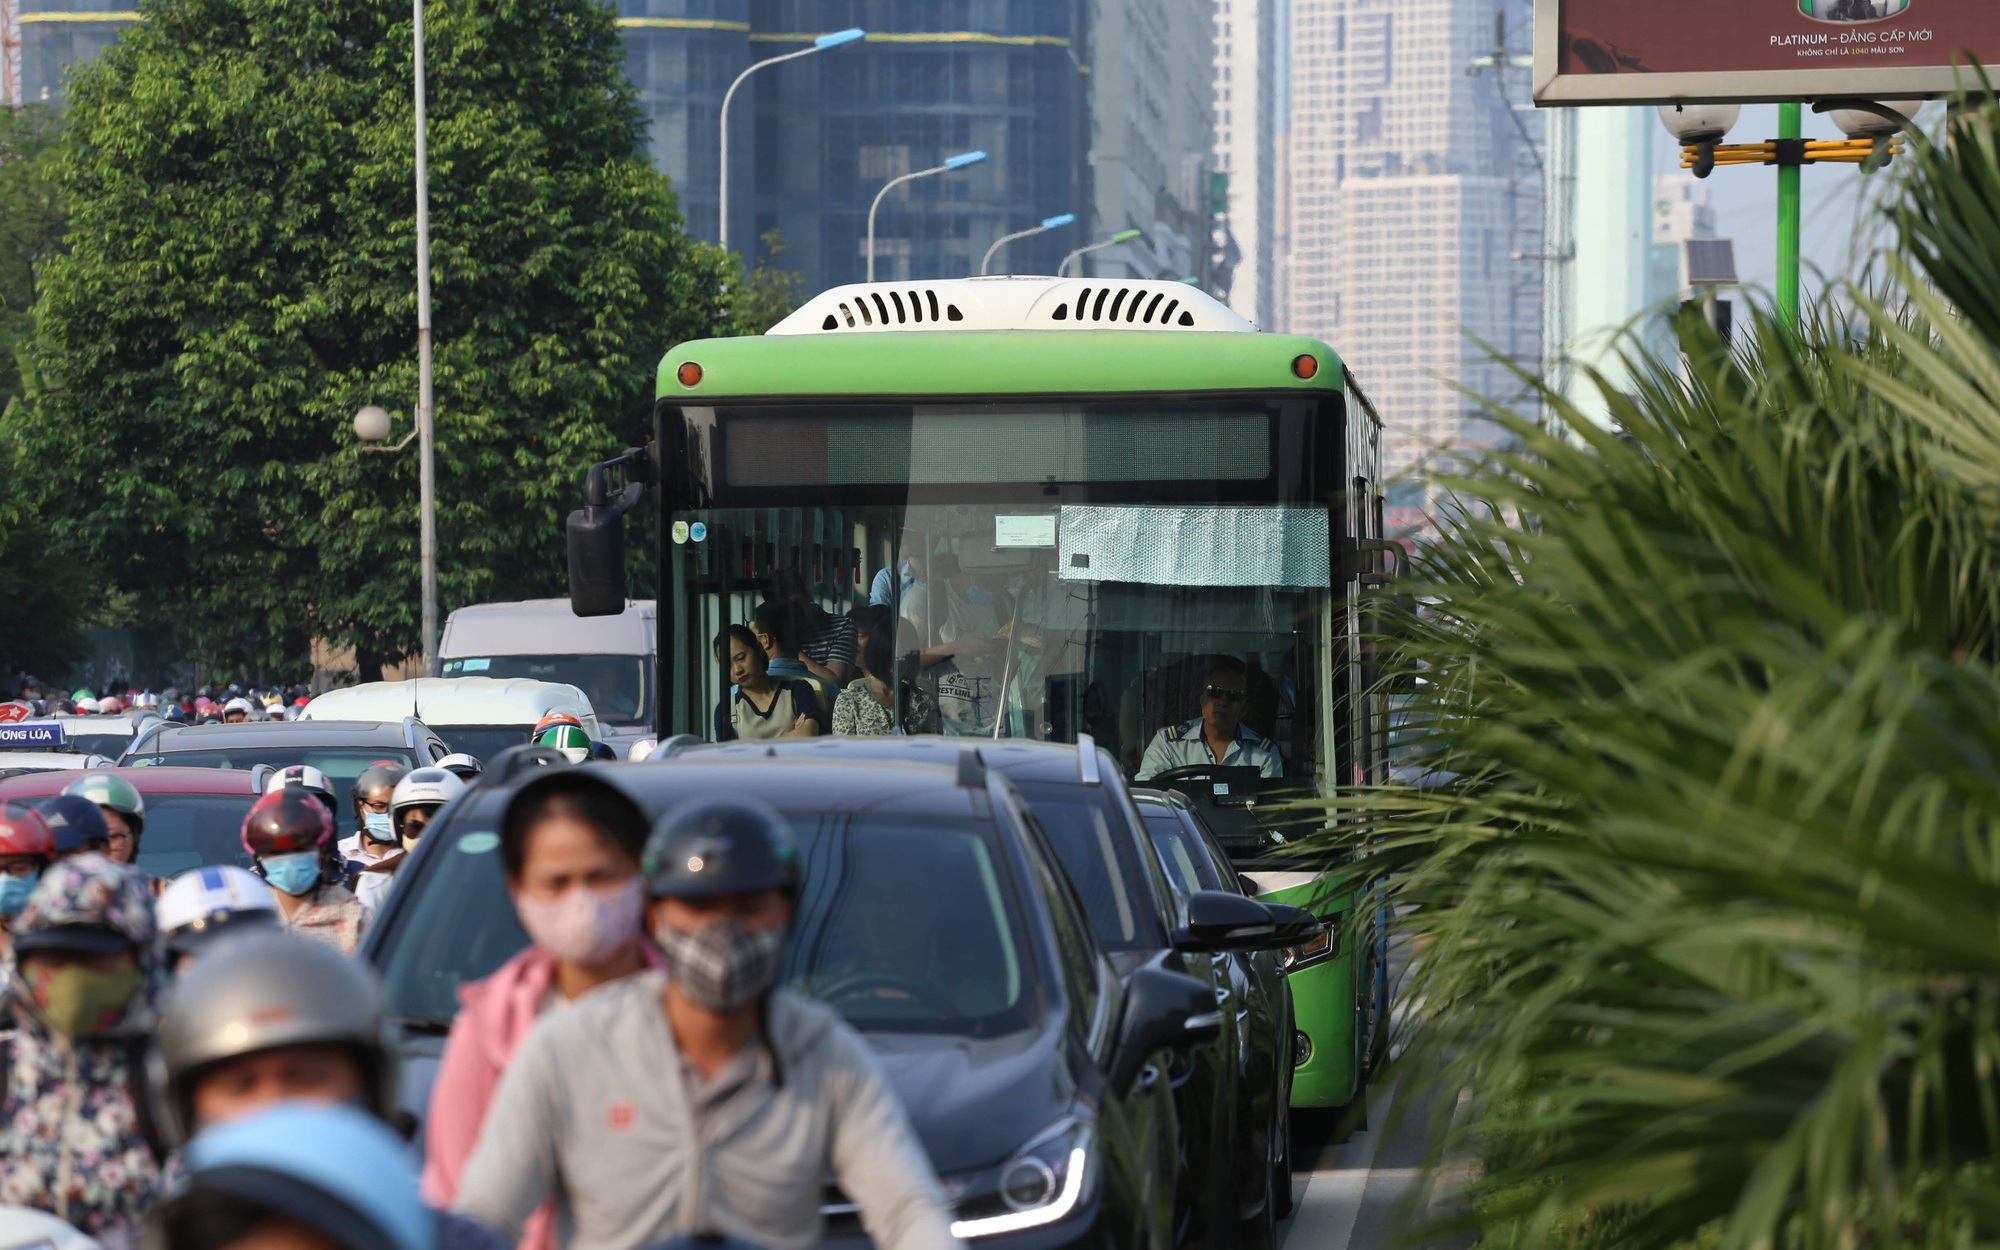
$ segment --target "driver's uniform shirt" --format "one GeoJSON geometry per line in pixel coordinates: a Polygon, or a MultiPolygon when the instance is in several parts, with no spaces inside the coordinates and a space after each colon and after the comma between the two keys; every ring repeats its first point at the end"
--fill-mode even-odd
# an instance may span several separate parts
{"type": "Polygon", "coordinates": [[[1202,718],[1196,718],[1160,729],[1145,752],[1137,775],[1140,780],[1148,779],[1175,768],[1195,765],[1258,768],[1264,778],[1277,778],[1283,776],[1283,758],[1276,743],[1246,725],[1239,725],[1236,739],[1222,759],[1216,758],[1205,737],[1202,718]]]}

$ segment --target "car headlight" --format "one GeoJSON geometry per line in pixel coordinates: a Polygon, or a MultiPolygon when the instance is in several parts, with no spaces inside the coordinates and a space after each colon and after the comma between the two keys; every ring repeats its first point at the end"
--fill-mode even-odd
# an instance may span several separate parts
{"type": "Polygon", "coordinates": [[[1000,1166],[952,1178],[945,1185],[959,1215],[950,1229],[956,1238],[970,1240],[1048,1225],[1068,1217],[1084,1201],[1095,1167],[1093,1146],[1094,1118],[1082,1111],[1064,1118],[1031,1140],[1000,1166]]]}
{"type": "Polygon", "coordinates": [[[1282,965],[1287,974],[1332,958],[1340,953],[1340,935],[1342,916],[1337,913],[1322,918],[1322,927],[1315,936],[1299,946],[1287,948],[1282,955],[1282,965]]]}

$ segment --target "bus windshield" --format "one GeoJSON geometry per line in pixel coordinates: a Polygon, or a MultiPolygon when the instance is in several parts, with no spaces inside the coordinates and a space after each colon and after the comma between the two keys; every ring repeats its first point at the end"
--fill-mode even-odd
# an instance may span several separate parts
{"type": "Polygon", "coordinates": [[[1333,688],[1346,675],[1328,657],[1348,644],[1331,558],[1349,515],[1327,483],[1341,481],[1338,408],[1292,398],[1049,404],[870,405],[686,410],[699,507],[676,506],[665,518],[662,564],[671,577],[676,653],[665,729],[708,736],[731,685],[713,644],[725,625],[747,622],[784,575],[810,602],[811,643],[847,628],[838,621],[865,604],[858,630],[889,629],[899,689],[890,714],[899,732],[1071,742],[1087,732],[1139,779],[1194,765],[1227,766],[1255,791],[1320,792],[1337,777],[1333,688]],[[1228,716],[1204,723],[1205,706],[1220,701],[1228,716]]]}

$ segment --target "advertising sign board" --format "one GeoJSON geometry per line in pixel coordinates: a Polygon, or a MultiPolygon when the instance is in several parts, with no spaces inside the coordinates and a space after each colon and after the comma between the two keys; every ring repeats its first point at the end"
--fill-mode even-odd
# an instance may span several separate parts
{"type": "Polygon", "coordinates": [[[58,749],[66,745],[66,735],[62,724],[52,721],[22,721],[0,725],[0,748],[22,748],[46,750],[58,749]]]}
{"type": "Polygon", "coordinates": [[[1977,65],[2000,65],[2000,4],[1992,0],[1681,0],[1535,0],[1534,97],[1542,105],[1800,101],[1840,98],[1898,99],[1949,94],[1960,84],[1978,89],[1977,65]]]}

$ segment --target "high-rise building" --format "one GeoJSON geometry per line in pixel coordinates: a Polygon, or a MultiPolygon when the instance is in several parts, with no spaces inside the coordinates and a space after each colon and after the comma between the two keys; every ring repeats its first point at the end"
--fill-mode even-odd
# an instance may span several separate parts
{"type": "Polygon", "coordinates": [[[14,4],[19,63],[15,102],[26,104],[59,101],[65,74],[73,67],[90,62],[116,41],[119,31],[137,18],[130,0],[0,0],[14,4]]]}
{"type": "Polygon", "coordinates": [[[1098,239],[1131,227],[1145,231],[1142,239],[1087,256],[1091,273],[1149,278],[1209,277],[1213,212],[1210,180],[1215,130],[1215,0],[1092,0],[1089,158],[1094,186],[1094,231],[1098,239]]]}
{"type": "MultiPolygon", "coordinates": [[[[1218,0],[1216,10],[1215,85],[1215,170],[1224,180],[1226,215],[1222,220],[1233,248],[1234,263],[1225,293],[1231,307],[1263,328],[1273,327],[1277,185],[1278,179],[1276,137],[1280,118],[1279,93],[1285,84],[1278,41],[1281,0],[1218,0]]],[[[1220,274],[1212,276],[1217,290],[1222,288],[1220,274]]]]}
{"type": "MultiPolygon", "coordinates": [[[[735,76],[755,59],[743,0],[618,0],[619,24],[626,45],[627,69],[648,122],[650,150],[656,167],[671,175],[687,225],[699,238],[717,240],[720,145],[720,114],[723,98],[735,76]]],[[[741,152],[732,166],[732,187],[747,191],[748,149],[755,123],[748,83],[732,105],[732,146],[741,152]]],[[[738,244],[748,244],[749,214],[741,211],[732,225],[738,244]]]]}
{"type": "MultiPolygon", "coordinates": [[[[1492,54],[1495,37],[1496,0],[1292,0],[1289,330],[1323,338],[1338,350],[1384,417],[1386,469],[1395,474],[1425,465],[1441,450],[1489,441],[1474,402],[1457,389],[1505,397],[1517,386],[1494,352],[1533,363],[1539,357],[1538,302],[1521,298],[1517,250],[1540,214],[1537,195],[1517,175],[1517,160],[1534,134],[1509,105],[1526,101],[1526,84],[1517,76],[1467,74],[1473,59],[1492,54]]],[[[1500,0],[1506,28],[1526,33],[1530,26],[1523,0],[1500,0]]]]}

